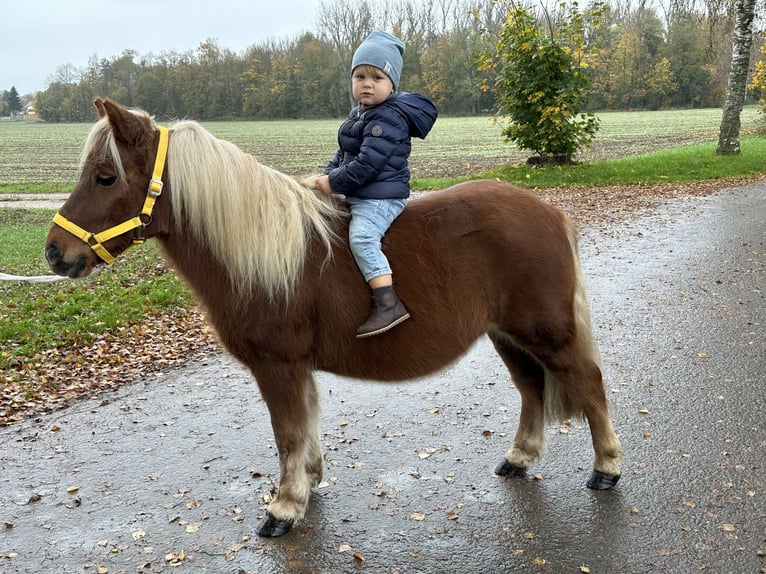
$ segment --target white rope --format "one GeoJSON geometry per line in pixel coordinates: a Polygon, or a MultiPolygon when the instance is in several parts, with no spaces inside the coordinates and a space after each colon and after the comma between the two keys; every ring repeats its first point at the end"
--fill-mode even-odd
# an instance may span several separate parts
{"type": "Polygon", "coordinates": [[[69,278],[65,276],[53,275],[25,276],[21,276],[8,274],[0,272],[0,281],[20,281],[40,283],[51,282],[67,279],[69,278]]]}

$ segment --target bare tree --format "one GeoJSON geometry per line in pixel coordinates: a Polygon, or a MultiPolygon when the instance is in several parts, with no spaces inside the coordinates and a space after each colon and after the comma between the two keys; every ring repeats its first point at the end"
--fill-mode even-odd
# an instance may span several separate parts
{"type": "Polygon", "coordinates": [[[740,118],[746,95],[747,83],[753,36],[753,24],[756,0],[735,0],[736,17],[732,43],[732,60],[719,135],[719,140],[716,153],[720,155],[732,155],[740,153],[740,118]]]}
{"type": "Polygon", "coordinates": [[[57,83],[66,85],[71,84],[75,84],[80,80],[81,72],[71,64],[67,63],[68,64],[61,65],[57,67],[53,75],[49,80],[52,83],[57,83]]]}
{"type": "Polygon", "coordinates": [[[361,42],[374,28],[377,24],[375,10],[373,3],[367,0],[358,1],[352,0],[334,0],[330,2],[321,1],[319,6],[318,13],[318,24],[320,37],[330,42],[338,53],[340,61],[344,66],[350,65],[352,53],[361,42]]]}

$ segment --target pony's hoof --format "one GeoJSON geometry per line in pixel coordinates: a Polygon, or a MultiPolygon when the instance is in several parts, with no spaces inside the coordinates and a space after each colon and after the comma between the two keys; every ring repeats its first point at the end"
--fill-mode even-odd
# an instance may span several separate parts
{"type": "Polygon", "coordinates": [[[278,519],[268,512],[267,516],[261,524],[258,531],[258,535],[262,537],[279,537],[288,533],[293,525],[293,520],[278,519]]]}
{"type": "Polygon", "coordinates": [[[510,464],[507,460],[503,460],[503,462],[498,465],[495,470],[495,474],[502,476],[519,477],[524,477],[526,474],[526,469],[510,464]]]}
{"type": "Polygon", "coordinates": [[[594,470],[593,470],[587,482],[587,487],[594,490],[608,490],[615,486],[620,478],[620,475],[610,475],[594,470]]]}

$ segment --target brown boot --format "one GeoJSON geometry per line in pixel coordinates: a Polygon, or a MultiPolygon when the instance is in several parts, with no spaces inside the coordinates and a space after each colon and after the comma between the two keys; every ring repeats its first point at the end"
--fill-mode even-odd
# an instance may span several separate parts
{"type": "Polygon", "coordinates": [[[365,323],[358,328],[356,334],[356,338],[364,338],[383,333],[411,317],[410,314],[395,292],[392,286],[390,289],[385,288],[380,292],[373,292],[373,308],[370,315],[365,323]]]}

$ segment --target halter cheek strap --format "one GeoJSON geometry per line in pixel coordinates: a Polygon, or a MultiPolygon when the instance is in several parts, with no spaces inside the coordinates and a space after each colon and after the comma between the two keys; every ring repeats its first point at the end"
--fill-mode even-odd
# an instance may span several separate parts
{"type": "MultiPolygon", "coordinates": [[[[93,233],[85,230],[58,213],[53,218],[53,222],[88,244],[99,257],[107,264],[113,263],[116,258],[104,247],[103,243],[134,229],[144,228],[151,223],[154,206],[157,199],[162,193],[163,186],[162,177],[167,155],[169,135],[166,127],[158,126],[159,134],[159,142],[152,177],[149,183],[145,200],[141,212],[135,217],[98,233],[93,233]]],[[[140,235],[133,240],[133,245],[142,243],[146,240],[140,235]]]]}

